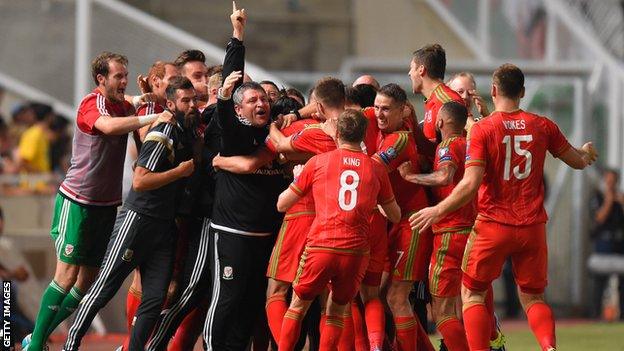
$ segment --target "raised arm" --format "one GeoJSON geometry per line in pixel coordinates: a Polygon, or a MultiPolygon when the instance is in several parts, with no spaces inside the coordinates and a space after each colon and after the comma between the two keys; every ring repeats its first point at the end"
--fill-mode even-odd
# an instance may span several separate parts
{"type": "MultiPolygon", "coordinates": [[[[246,13],[244,9],[238,10],[234,1],[233,4],[233,10],[230,18],[233,29],[233,36],[229,43],[227,44],[225,57],[224,59],[222,76],[225,78],[229,76],[233,71],[241,71],[241,78],[244,71],[245,49],[243,43],[244,33],[247,17],[246,13]]],[[[233,88],[233,92],[242,82],[242,79],[240,79],[233,88]]]]}

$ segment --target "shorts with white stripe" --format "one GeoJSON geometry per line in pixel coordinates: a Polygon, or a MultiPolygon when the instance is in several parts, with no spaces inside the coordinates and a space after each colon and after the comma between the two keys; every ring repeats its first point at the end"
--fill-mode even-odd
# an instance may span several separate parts
{"type": "Polygon", "coordinates": [[[152,338],[146,348],[147,351],[163,351],[167,349],[167,345],[186,316],[204,300],[209,297],[212,280],[210,279],[209,240],[209,234],[210,218],[204,218],[203,221],[193,219],[191,226],[187,252],[185,258],[182,280],[180,285],[182,292],[177,300],[165,310],[160,315],[155,329],[152,338]]]}
{"type": "Polygon", "coordinates": [[[60,193],[56,193],[55,206],[51,226],[50,235],[54,241],[57,257],[60,261],[74,265],[83,265],[100,268],[113,227],[117,211],[117,206],[90,206],[77,203],[65,197],[60,193]]]}
{"type": "Polygon", "coordinates": [[[250,339],[253,329],[259,318],[264,313],[267,279],[265,274],[273,245],[275,240],[275,236],[247,236],[232,233],[210,227],[211,249],[210,259],[213,263],[211,269],[213,279],[212,296],[204,328],[204,337],[208,351],[235,350],[245,351],[250,339]]]}
{"type": "Polygon", "coordinates": [[[75,320],[69,331],[63,350],[68,351],[78,350],[82,338],[88,330],[97,313],[108,303],[119,289],[128,275],[138,266],[141,272],[143,293],[141,303],[136,314],[136,320],[130,340],[130,351],[142,350],[155,324],[165,297],[171,274],[174,245],[173,221],[162,220],[140,214],[124,207],[119,212],[102,266],[94,283],[83,299],[77,311],[75,320]]]}

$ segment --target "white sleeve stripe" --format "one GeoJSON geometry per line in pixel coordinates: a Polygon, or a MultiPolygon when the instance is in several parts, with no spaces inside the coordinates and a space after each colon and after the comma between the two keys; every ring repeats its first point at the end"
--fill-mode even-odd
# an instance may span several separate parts
{"type": "MultiPolygon", "coordinates": [[[[165,146],[164,144],[159,144],[155,147],[146,164],[147,168],[151,170],[155,165],[164,150],[165,146]]],[[[166,125],[164,129],[162,134],[166,135],[165,136],[169,137],[169,133],[171,129],[171,125],[166,125]]],[[[152,133],[159,133],[155,131],[154,132],[150,132],[148,135],[152,133]]]]}
{"type": "Polygon", "coordinates": [[[154,171],[154,167],[155,167],[165,148],[163,144],[159,143],[154,149],[148,161],[145,166],[145,168],[149,169],[150,171],[154,171]]]}
{"type": "Polygon", "coordinates": [[[106,109],[104,97],[102,95],[98,94],[96,99],[96,103],[99,113],[104,116],[108,116],[110,115],[106,109]]]}

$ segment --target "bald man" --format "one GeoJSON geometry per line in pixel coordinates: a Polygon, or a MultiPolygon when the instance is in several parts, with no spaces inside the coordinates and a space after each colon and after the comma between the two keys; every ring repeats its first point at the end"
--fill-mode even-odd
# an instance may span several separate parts
{"type": "Polygon", "coordinates": [[[352,85],[354,87],[361,84],[367,84],[373,86],[377,91],[380,87],[380,85],[378,81],[371,75],[362,75],[355,80],[352,85]]]}

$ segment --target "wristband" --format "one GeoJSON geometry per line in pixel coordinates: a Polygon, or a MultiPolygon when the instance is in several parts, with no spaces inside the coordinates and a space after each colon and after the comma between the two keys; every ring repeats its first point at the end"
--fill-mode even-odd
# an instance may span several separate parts
{"type": "Polygon", "coordinates": [[[295,115],[297,120],[301,120],[302,119],[301,115],[297,109],[290,111],[290,114],[294,114],[295,115]]]}
{"type": "Polygon", "coordinates": [[[218,93],[217,95],[218,99],[223,100],[229,100],[233,97],[231,95],[228,97],[224,96],[222,93],[223,88],[219,88],[218,93]]]}
{"type": "Polygon", "coordinates": [[[138,120],[142,127],[150,124],[156,120],[159,116],[161,114],[147,114],[149,115],[138,116],[138,120]]]}

